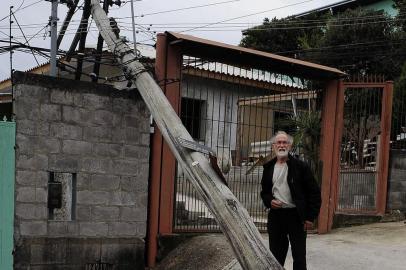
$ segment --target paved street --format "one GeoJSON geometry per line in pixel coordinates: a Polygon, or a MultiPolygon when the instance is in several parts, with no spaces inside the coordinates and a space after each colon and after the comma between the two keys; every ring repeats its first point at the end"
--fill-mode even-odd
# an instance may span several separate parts
{"type": "MultiPolygon", "coordinates": [[[[325,235],[309,235],[308,240],[308,269],[333,270],[357,270],[361,269],[376,270],[380,269],[401,270],[405,269],[406,261],[406,225],[403,220],[402,222],[380,223],[337,229],[330,233],[325,235]]],[[[231,265],[234,258],[231,249],[228,245],[224,236],[220,234],[209,234],[195,237],[187,240],[165,258],[156,269],[211,270],[219,270],[231,265]]],[[[292,270],[292,262],[290,252],[285,267],[288,270],[292,270]]],[[[230,268],[234,270],[241,269],[238,265],[230,268]]],[[[264,237],[267,242],[267,235],[263,234],[264,237]]]]}
{"type": "MultiPolygon", "coordinates": [[[[403,222],[396,222],[392,223],[382,223],[353,227],[339,229],[330,234],[324,235],[310,235],[308,239],[308,269],[339,270],[357,270],[361,269],[376,270],[380,269],[400,270],[406,269],[406,224],[403,222]]],[[[292,262],[290,256],[285,269],[292,269],[292,262]]]]}

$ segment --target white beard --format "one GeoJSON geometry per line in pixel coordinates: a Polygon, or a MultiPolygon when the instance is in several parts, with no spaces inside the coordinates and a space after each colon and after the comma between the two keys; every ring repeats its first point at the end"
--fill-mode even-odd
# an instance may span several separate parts
{"type": "Polygon", "coordinates": [[[276,152],[276,156],[280,158],[284,158],[288,156],[289,152],[290,151],[284,150],[280,150],[276,152]]]}

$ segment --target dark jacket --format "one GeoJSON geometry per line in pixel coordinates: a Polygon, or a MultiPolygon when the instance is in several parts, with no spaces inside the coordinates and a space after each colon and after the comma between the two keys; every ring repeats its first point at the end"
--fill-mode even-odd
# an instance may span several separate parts
{"type": "MultiPolygon", "coordinates": [[[[307,220],[312,221],[318,216],[321,204],[321,196],[319,187],[308,165],[304,162],[290,155],[287,161],[288,171],[288,185],[290,189],[291,195],[299,215],[303,221],[307,220]]],[[[275,163],[278,160],[275,158],[265,164],[261,184],[262,185],[261,196],[264,204],[267,208],[271,208],[271,202],[274,198],[272,192],[273,183],[272,181],[275,163]]]]}

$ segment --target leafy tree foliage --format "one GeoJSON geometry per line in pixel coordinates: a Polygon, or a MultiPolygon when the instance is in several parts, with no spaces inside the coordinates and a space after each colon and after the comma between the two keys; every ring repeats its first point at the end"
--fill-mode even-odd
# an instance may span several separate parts
{"type": "Polygon", "coordinates": [[[401,28],[405,33],[406,29],[406,20],[402,19],[402,17],[404,17],[406,13],[406,0],[394,0],[394,5],[392,6],[398,10],[397,20],[396,21],[396,25],[401,28]]]}
{"type": "MultiPolygon", "coordinates": [[[[314,15],[301,18],[292,18],[265,20],[263,24],[245,31],[241,44],[243,46],[280,54],[326,65],[336,67],[350,74],[358,75],[369,74],[382,74],[389,78],[395,78],[400,72],[401,67],[405,59],[403,29],[394,22],[405,22],[399,18],[392,18],[382,11],[376,11],[357,8],[359,9],[348,10],[335,16],[327,15],[314,15]]],[[[406,0],[397,0],[397,4],[403,7],[406,0]]]]}
{"type": "Polygon", "coordinates": [[[264,19],[263,24],[246,30],[243,33],[244,37],[241,41],[240,45],[244,47],[254,48],[254,49],[276,53],[287,51],[286,55],[289,56],[294,57],[297,50],[302,49],[308,49],[317,47],[321,37],[323,36],[325,21],[322,19],[328,17],[328,15],[321,16],[322,24],[316,24],[313,26],[309,27],[307,23],[308,20],[313,20],[317,23],[320,19],[320,16],[313,15],[304,19],[295,19],[291,17],[281,19],[273,18],[271,21],[267,18],[264,19]]]}
{"type": "Polygon", "coordinates": [[[396,36],[391,18],[382,11],[373,11],[361,9],[348,10],[338,17],[339,24],[338,28],[336,21],[328,21],[325,36],[324,34],[323,46],[331,49],[323,50],[318,56],[318,61],[324,64],[337,66],[351,74],[372,74],[381,73],[385,74],[389,77],[392,77],[399,72],[400,65],[394,61],[392,57],[387,53],[396,53],[396,47],[397,41],[396,36]]]}

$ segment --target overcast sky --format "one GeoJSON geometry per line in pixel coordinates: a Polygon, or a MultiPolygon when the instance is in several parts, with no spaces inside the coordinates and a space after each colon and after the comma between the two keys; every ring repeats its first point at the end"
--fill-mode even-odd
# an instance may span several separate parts
{"type": "MultiPolygon", "coordinates": [[[[153,44],[156,33],[167,31],[175,31],[221,42],[237,45],[241,39],[241,30],[261,23],[265,17],[271,18],[275,17],[280,18],[299,13],[332,3],[341,2],[337,0],[140,0],[134,0],[134,9],[136,28],[140,31],[136,36],[137,42],[153,44]]],[[[51,3],[44,0],[0,0],[0,40],[9,40],[9,7],[14,5],[15,16],[31,46],[50,48],[49,28],[45,27],[48,23],[51,12],[51,3]]],[[[115,6],[110,9],[109,17],[116,17],[121,31],[120,35],[126,36],[132,42],[131,5],[130,0],[122,0],[121,7],[115,6]]],[[[13,68],[22,71],[35,67],[37,63],[32,54],[23,52],[14,52],[13,57],[13,68]]],[[[76,31],[79,23],[82,10],[78,10],[73,18],[60,48],[67,50],[76,31]]],[[[0,81],[10,76],[10,58],[9,53],[1,53],[0,58],[0,81]]],[[[87,40],[87,46],[95,46],[98,33],[94,22],[92,22],[87,40]]],[[[25,43],[23,35],[18,27],[14,22],[12,30],[14,40],[25,43]]],[[[62,23],[68,10],[67,6],[59,3],[58,14],[59,22],[58,29],[62,23]]],[[[37,55],[37,62],[43,63],[49,60],[37,55]]],[[[7,46],[7,43],[0,43],[0,46],[7,46]]],[[[79,2],[83,5],[83,0],[79,2]]]]}

